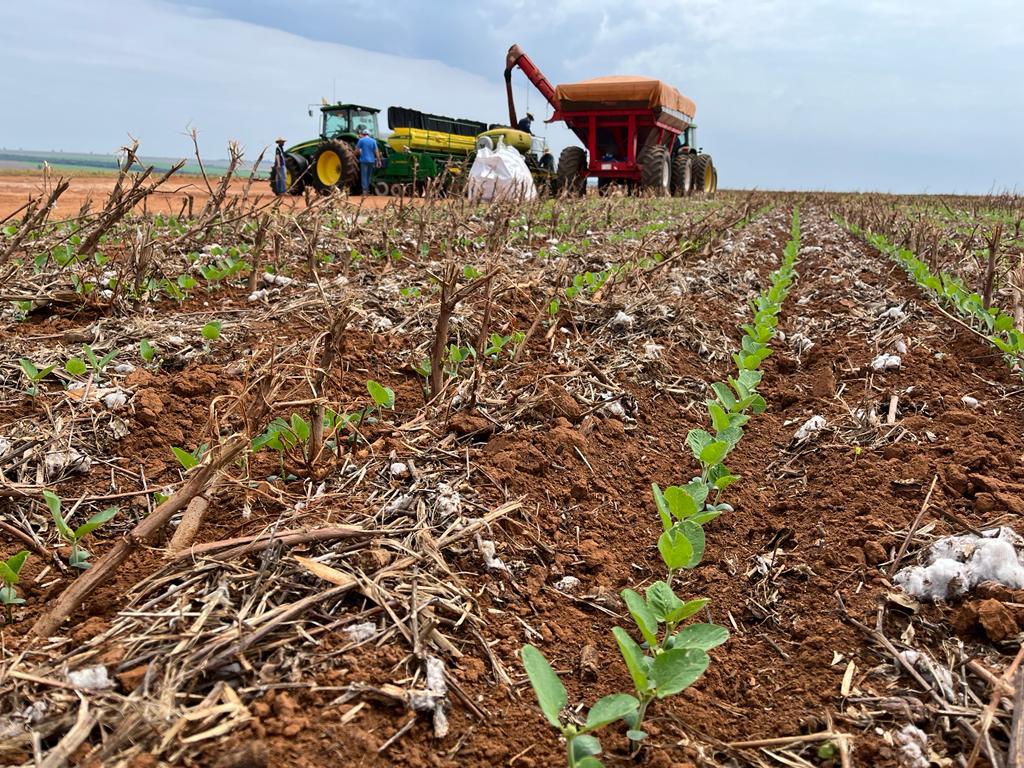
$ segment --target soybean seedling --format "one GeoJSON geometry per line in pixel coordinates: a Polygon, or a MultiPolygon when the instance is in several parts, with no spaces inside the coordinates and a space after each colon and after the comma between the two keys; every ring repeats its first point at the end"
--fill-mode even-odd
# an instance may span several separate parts
{"type": "Polygon", "coordinates": [[[60,498],[55,494],[49,491],[43,491],[44,498],[54,520],[59,534],[71,547],[71,554],[67,563],[72,567],[84,570],[90,567],[88,560],[90,553],[80,545],[81,540],[94,531],[114,518],[118,511],[118,507],[110,507],[96,514],[85,523],[74,529],[69,526],[61,510],[62,503],[60,498]]]}
{"type": "Polygon", "coordinates": [[[596,757],[602,750],[599,740],[591,733],[606,725],[635,716],[640,703],[633,695],[620,693],[612,694],[597,701],[589,711],[585,722],[582,726],[572,723],[562,724],[561,711],[566,707],[568,699],[566,689],[541,652],[535,646],[527,644],[521,650],[521,656],[524,667],[545,718],[566,739],[567,768],[600,768],[604,764],[596,757]]]}
{"type": "Polygon", "coordinates": [[[56,364],[40,368],[35,365],[32,361],[26,358],[19,358],[19,364],[23,371],[30,381],[30,386],[26,391],[30,396],[35,397],[39,392],[39,383],[56,368],[56,364]]]}
{"type": "Polygon", "coordinates": [[[172,452],[184,470],[188,470],[198,465],[208,448],[208,444],[205,443],[198,446],[194,451],[190,452],[178,447],[171,446],[172,452]]]}
{"type": "Polygon", "coordinates": [[[0,591],[0,601],[5,607],[7,624],[12,622],[12,605],[22,604],[26,601],[18,595],[15,587],[19,582],[20,571],[28,555],[27,550],[22,550],[4,561],[0,561],[0,579],[4,583],[0,591]]]}

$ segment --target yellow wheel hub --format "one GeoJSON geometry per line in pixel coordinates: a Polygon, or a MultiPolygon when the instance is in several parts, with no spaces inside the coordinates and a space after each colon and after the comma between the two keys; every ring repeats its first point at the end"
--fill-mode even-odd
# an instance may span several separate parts
{"type": "Polygon", "coordinates": [[[713,167],[709,164],[705,169],[703,178],[704,184],[704,192],[709,193],[714,190],[713,167]]]}
{"type": "Polygon", "coordinates": [[[342,177],[342,164],[340,156],[336,152],[328,150],[322,153],[317,160],[317,175],[320,181],[326,186],[332,186],[337,184],[342,177]]]}

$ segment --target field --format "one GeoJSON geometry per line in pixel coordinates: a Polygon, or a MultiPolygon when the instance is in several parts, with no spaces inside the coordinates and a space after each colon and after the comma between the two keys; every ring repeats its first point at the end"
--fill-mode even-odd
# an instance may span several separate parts
{"type": "MultiPolygon", "coordinates": [[[[1024,583],[983,581],[948,601],[914,598],[894,578],[943,537],[1020,527],[1023,458],[1024,199],[729,192],[681,199],[605,196],[474,206],[461,199],[380,199],[372,207],[332,196],[284,206],[241,182],[163,195],[153,179],[92,188],[90,209],[58,199],[58,215],[46,216],[45,198],[61,188],[52,178],[29,207],[0,223],[0,560],[27,552],[0,637],[0,763],[15,765],[555,766],[566,763],[566,745],[541,709],[577,744],[569,763],[594,766],[586,708],[616,692],[638,697],[647,715],[627,729],[618,716],[599,730],[605,766],[835,766],[1020,765],[1024,674],[1018,671],[1024,583]],[[538,657],[525,652],[541,705],[524,670],[524,645],[539,648],[566,689],[566,703],[538,657]]],[[[1012,546],[1005,571],[1021,568],[1012,546]]]]}

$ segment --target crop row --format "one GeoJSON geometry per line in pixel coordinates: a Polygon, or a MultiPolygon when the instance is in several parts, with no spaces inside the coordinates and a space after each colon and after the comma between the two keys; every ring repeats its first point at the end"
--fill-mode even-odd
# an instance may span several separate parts
{"type": "Polygon", "coordinates": [[[643,595],[629,588],[620,593],[640,639],[618,626],[611,633],[635,688],[632,693],[612,693],[595,702],[581,723],[561,715],[569,700],[566,689],[540,650],[527,643],[520,656],[545,718],[564,738],[569,768],[600,768],[602,747],[594,732],[613,723],[623,722],[634,754],[646,736],[642,726],[650,703],[680,693],[695,683],[710,666],[709,651],[727,641],[729,634],[725,628],[711,623],[683,623],[708,606],[709,598],[681,598],[672,584],[680,572],[696,568],[703,558],[706,542],[704,526],[733,508],[721,499],[723,492],[739,479],[724,462],[739,443],[751,415],[763,412],[767,404],[757,390],[762,378],[761,365],[771,353],[770,343],[776,334],[779,313],[796,275],[795,266],[800,247],[799,213],[794,209],[790,239],[785,246],[780,267],[769,275],[770,287],[753,301],[751,322],[742,325],[741,347],[733,356],[737,375],[709,385],[713,398],[706,401],[711,430],[691,429],[685,439],[700,470],[688,483],[664,488],[652,484],[654,503],[662,529],[657,542],[666,576],[649,584],[643,595]]]}
{"type": "Polygon", "coordinates": [[[1002,352],[1007,363],[1014,371],[1021,372],[1024,367],[1024,335],[1019,327],[1020,323],[1010,314],[998,307],[987,303],[981,294],[969,290],[961,279],[944,271],[935,272],[909,249],[893,243],[883,234],[867,231],[854,224],[842,222],[854,234],[862,238],[872,246],[888,256],[903,268],[911,279],[936,302],[952,309],[980,335],[1002,352]]]}

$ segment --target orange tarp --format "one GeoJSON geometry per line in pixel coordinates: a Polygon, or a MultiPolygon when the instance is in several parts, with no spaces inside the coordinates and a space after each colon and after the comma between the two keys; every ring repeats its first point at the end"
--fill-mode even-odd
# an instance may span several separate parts
{"type": "Polygon", "coordinates": [[[556,87],[556,94],[564,111],[571,111],[595,106],[612,107],[619,104],[625,107],[641,106],[653,109],[668,109],[682,114],[692,121],[696,111],[695,103],[668,84],[656,79],[637,76],[606,76],[569,84],[561,84],[556,87]]]}

